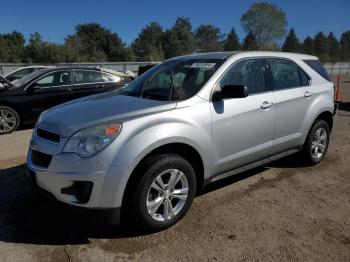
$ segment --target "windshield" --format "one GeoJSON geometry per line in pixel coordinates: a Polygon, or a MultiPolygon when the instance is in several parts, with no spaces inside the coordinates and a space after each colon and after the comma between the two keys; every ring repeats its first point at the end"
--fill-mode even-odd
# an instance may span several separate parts
{"type": "Polygon", "coordinates": [[[12,84],[17,87],[18,87],[22,86],[28,83],[35,78],[42,74],[44,72],[41,70],[38,70],[34,71],[34,72],[24,76],[23,78],[19,79],[13,81],[12,84]]]}
{"type": "Polygon", "coordinates": [[[196,94],[210,78],[223,62],[223,60],[217,59],[188,59],[186,60],[182,59],[180,60],[170,60],[158,65],[147,71],[123,89],[117,92],[122,95],[135,96],[149,99],[167,101],[174,101],[185,100],[196,94]]]}

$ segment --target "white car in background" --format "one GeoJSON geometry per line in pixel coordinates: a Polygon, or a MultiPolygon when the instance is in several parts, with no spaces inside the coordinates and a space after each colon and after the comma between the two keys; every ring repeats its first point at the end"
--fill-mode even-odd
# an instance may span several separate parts
{"type": "Polygon", "coordinates": [[[11,82],[15,80],[21,79],[23,77],[34,72],[35,71],[40,70],[46,68],[52,67],[53,66],[49,66],[35,65],[36,66],[31,66],[21,67],[7,73],[3,75],[4,78],[11,82]]]}

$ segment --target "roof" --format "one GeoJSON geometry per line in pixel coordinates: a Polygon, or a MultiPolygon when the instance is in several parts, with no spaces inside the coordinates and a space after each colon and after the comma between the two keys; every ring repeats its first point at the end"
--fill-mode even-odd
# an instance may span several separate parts
{"type": "Polygon", "coordinates": [[[243,56],[245,55],[250,56],[266,56],[264,57],[272,56],[279,57],[292,58],[296,58],[304,60],[307,59],[313,60],[318,59],[316,56],[308,55],[309,54],[293,53],[285,52],[267,51],[246,51],[244,52],[236,52],[236,54],[239,54],[243,56]]]}
{"type": "Polygon", "coordinates": [[[297,58],[305,60],[306,59],[310,59],[312,60],[319,59],[315,56],[305,54],[295,53],[282,52],[266,51],[230,51],[226,52],[220,52],[200,53],[196,53],[188,55],[176,57],[169,60],[176,59],[221,59],[223,60],[228,58],[232,56],[239,55],[243,57],[246,56],[266,56],[264,57],[272,56],[290,58],[297,58]]]}
{"type": "Polygon", "coordinates": [[[226,51],[228,52],[217,52],[199,53],[195,53],[187,55],[176,57],[175,57],[169,60],[176,59],[223,59],[221,60],[226,59],[232,55],[239,52],[226,51]]]}

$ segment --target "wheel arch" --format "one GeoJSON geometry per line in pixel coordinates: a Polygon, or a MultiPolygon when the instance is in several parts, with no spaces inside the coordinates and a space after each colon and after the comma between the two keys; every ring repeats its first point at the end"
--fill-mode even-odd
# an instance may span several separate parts
{"type": "Polygon", "coordinates": [[[2,101],[1,103],[0,101],[0,106],[5,106],[10,108],[16,111],[20,118],[21,121],[22,119],[22,113],[17,106],[12,103],[6,101],[2,101]]]}
{"type": "Polygon", "coordinates": [[[127,181],[126,185],[122,199],[122,214],[127,212],[127,208],[129,205],[132,198],[132,195],[137,184],[142,178],[142,168],[146,165],[152,164],[158,160],[158,158],[152,158],[156,156],[168,154],[175,154],[180,156],[187,160],[194,168],[197,180],[197,192],[201,190],[204,184],[204,163],[201,155],[195,148],[190,145],[183,143],[179,143],[170,143],[162,145],[154,149],[144,156],[135,167],[127,181]]]}
{"type": "Polygon", "coordinates": [[[320,113],[316,118],[313,123],[313,124],[318,120],[324,120],[328,125],[330,130],[332,130],[333,126],[333,114],[329,111],[324,111],[320,113]]]}

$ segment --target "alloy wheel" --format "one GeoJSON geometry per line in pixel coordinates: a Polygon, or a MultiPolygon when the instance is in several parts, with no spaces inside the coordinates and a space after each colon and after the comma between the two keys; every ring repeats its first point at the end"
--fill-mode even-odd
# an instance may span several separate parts
{"type": "Polygon", "coordinates": [[[156,177],[152,183],[148,191],[146,203],[147,209],[149,214],[154,220],[159,221],[166,221],[170,220],[176,216],[182,210],[185,205],[188,196],[189,188],[188,180],[185,174],[181,171],[177,169],[170,169],[163,172],[156,177]]]}
{"type": "Polygon", "coordinates": [[[17,121],[16,117],[14,113],[10,111],[5,109],[1,109],[0,112],[0,133],[6,133],[10,132],[16,127],[17,121]]]}
{"type": "Polygon", "coordinates": [[[314,159],[318,159],[322,157],[326,149],[328,140],[328,135],[326,130],[322,127],[321,127],[317,129],[312,140],[311,147],[311,153],[314,159]]]}

